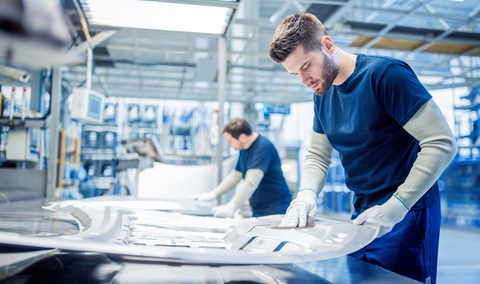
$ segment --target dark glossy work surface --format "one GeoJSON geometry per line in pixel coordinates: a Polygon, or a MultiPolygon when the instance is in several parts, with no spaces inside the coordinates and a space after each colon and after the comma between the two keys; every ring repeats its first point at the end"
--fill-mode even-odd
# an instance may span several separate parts
{"type": "MultiPolygon", "coordinates": [[[[62,251],[58,250],[41,250],[0,244],[0,282],[5,283],[380,283],[420,283],[410,279],[356,259],[346,256],[321,261],[279,265],[202,265],[187,263],[174,263],[162,262],[154,259],[140,258],[131,259],[121,255],[110,255],[99,253],[62,251]]],[[[4,231],[36,235],[76,234],[78,230],[75,220],[42,209],[41,206],[46,205],[44,200],[32,200],[0,204],[0,231],[4,231]]]]}
{"type": "Polygon", "coordinates": [[[0,277],[4,283],[301,283],[420,283],[348,256],[323,261],[285,265],[199,265],[150,262],[146,259],[140,262],[94,253],[72,253],[48,250],[40,251],[9,253],[0,253],[0,277]],[[6,259],[11,259],[7,264],[6,259]]]}

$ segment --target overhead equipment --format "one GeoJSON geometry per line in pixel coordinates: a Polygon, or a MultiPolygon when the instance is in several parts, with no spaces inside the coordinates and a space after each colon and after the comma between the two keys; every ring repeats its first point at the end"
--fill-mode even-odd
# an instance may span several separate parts
{"type": "Polygon", "coordinates": [[[93,123],[103,123],[103,113],[105,96],[102,94],[92,90],[85,88],[74,88],[72,92],[73,99],[72,106],[71,115],[70,113],[71,118],[93,123]]]}

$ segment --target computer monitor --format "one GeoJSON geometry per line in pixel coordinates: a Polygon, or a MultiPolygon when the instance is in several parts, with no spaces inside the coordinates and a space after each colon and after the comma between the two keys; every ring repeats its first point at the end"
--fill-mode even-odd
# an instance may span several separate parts
{"type": "Polygon", "coordinates": [[[100,119],[101,115],[102,111],[101,113],[102,98],[92,93],[90,93],[89,96],[88,105],[89,103],[87,114],[88,117],[96,119],[100,119]]]}
{"type": "Polygon", "coordinates": [[[84,88],[74,88],[72,92],[73,100],[71,113],[70,115],[72,119],[76,119],[88,122],[97,123],[102,123],[103,121],[104,98],[105,98],[103,94],[84,88]]]}

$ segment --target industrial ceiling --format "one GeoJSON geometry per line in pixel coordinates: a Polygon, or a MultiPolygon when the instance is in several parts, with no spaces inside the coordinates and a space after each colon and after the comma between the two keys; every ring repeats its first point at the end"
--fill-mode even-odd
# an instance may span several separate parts
{"type": "MultiPolygon", "coordinates": [[[[340,0],[318,1],[284,0],[240,0],[227,3],[236,9],[224,36],[227,42],[227,79],[225,93],[225,101],[248,102],[261,102],[283,104],[311,101],[312,91],[302,85],[300,80],[288,74],[282,65],[274,62],[267,55],[276,26],[290,13],[306,11],[315,14],[324,24],[336,44],[348,52],[387,55],[402,59],[408,62],[429,90],[457,87],[472,87],[480,84],[480,0],[453,0],[340,0]]],[[[95,66],[92,78],[92,89],[112,97],[124,97],[216,101],[218,92],[217,71],[218,35],[98,26],[89,23],[88,28],[92,38],[106,31],[117,30],[114,34],[98,44],[94,50],[95,66]]],[[[87,78],[85,64],[65,66],[62,71],[64,84],[72,88],[77,86],[87,78]]],[[[74,46],[86,41],[72,0],[64,1],[64,8],[78,35],[74,46]]],[[[195,4],[212,5],[212,0],[198,0],[195,4]]],[[[192,3],[192,1],[172,1],[168,2],[192,3]]],[[[115,6],[111,6],[111,13],[115,13],[115,6]]],[[[79,1],[85,9],[84,1],[79,1]]]]}

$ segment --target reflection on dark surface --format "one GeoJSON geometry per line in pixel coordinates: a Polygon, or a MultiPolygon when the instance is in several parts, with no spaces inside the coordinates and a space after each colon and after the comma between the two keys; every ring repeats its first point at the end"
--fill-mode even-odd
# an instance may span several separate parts
{"type": "Polygon", "coordinates": [[[43,209],[44,199],[36,200],[18,202],[6,203],[0,205],[0,231],[2,232],[17,233],[21,235],[36,236],[53,236],[79,234],[79,228],[74,216],[43,209]]]}
{"type": "MultiPolygon", "coordinates": [[[[294,264],[264,265],[221,265],[162,263],[155,262],[149,263],[140,263],[125,261],[100,253],[46,251],[44,258],[39,259],[39,251],[35,256],[36,260],[32,261],[17,273],[6,275],[2,272],[12,270],[19,267],[18,263],[0,267],[0,283],[74,283],[163,283],[167,284],[182,283],[283,283],[319,284],[336,283],[342,284],[375,283],[421,283],[412,279],[404,277],[371,264],[361,261],[349,256],[345,256],[333,259],[313,262],[294,264]]],[[[6,254],[0,254],[1,260],[6,254]]]]}
{"type": "Polygon", "coordinates": [[[314,274],[322,276],[327,280],[333,283],[346,284],[369,283],[387,283],[418,284],[422,283],[415,280],[395,273],[380,267],[355,258],[347,255],[346,256],[319,261],[299,263],[295,265],[314,274]]]}
{"type": "Polygon", "coordinates": [[[67,283],[71,284],[82,283],[163,283],[167,284],[180,283],[280,283],[324,284],[332,283],[319,276],[290,264],[280,265],[202,265],[184,264],[180,265],[171,263],[157,264],[141,264],[125,262],[114,262],[104,254],[98,253],[58,253],[52,256],[40,260],[19,272],[4,279],[4,283],[67,283]]]}
{"type": "Polygon", "coordinates": [[[0,231],[5,232],[17,233],[22,235],[37,236],[52,236],[65,235],[78,234],[79,232],[78,226],[75,220],[67,220],[69,216],[67,216],[56,214],[50,215],[43,213],[12,212],[11,212],[0,212],[0,231]]]}
{"type": "Polygon", "coordinates": [[[80,253],[58,253],[54,255],[40,260],[33,264],[25,268],[21,271],[4,279],[3,283],[67,283],[71,284],[80,283],[112,283],[111,281],[116,272],[122,267],[117,264],[109,265],[110,261],[104,254],[80,253]]]}
{"type": "Polygon", "coordinates": [[[0,247],[2,253],[0,253],[0,279],[10,276],[14,275],[19,272],[40,260],[48,257],[58,252],[59,251],[54,249],[46,250],[34,250],[26,251],[25,248],[20,248],[24,250],[22,251],[18,250],[16,251],[10,247],[0,247]]]}

